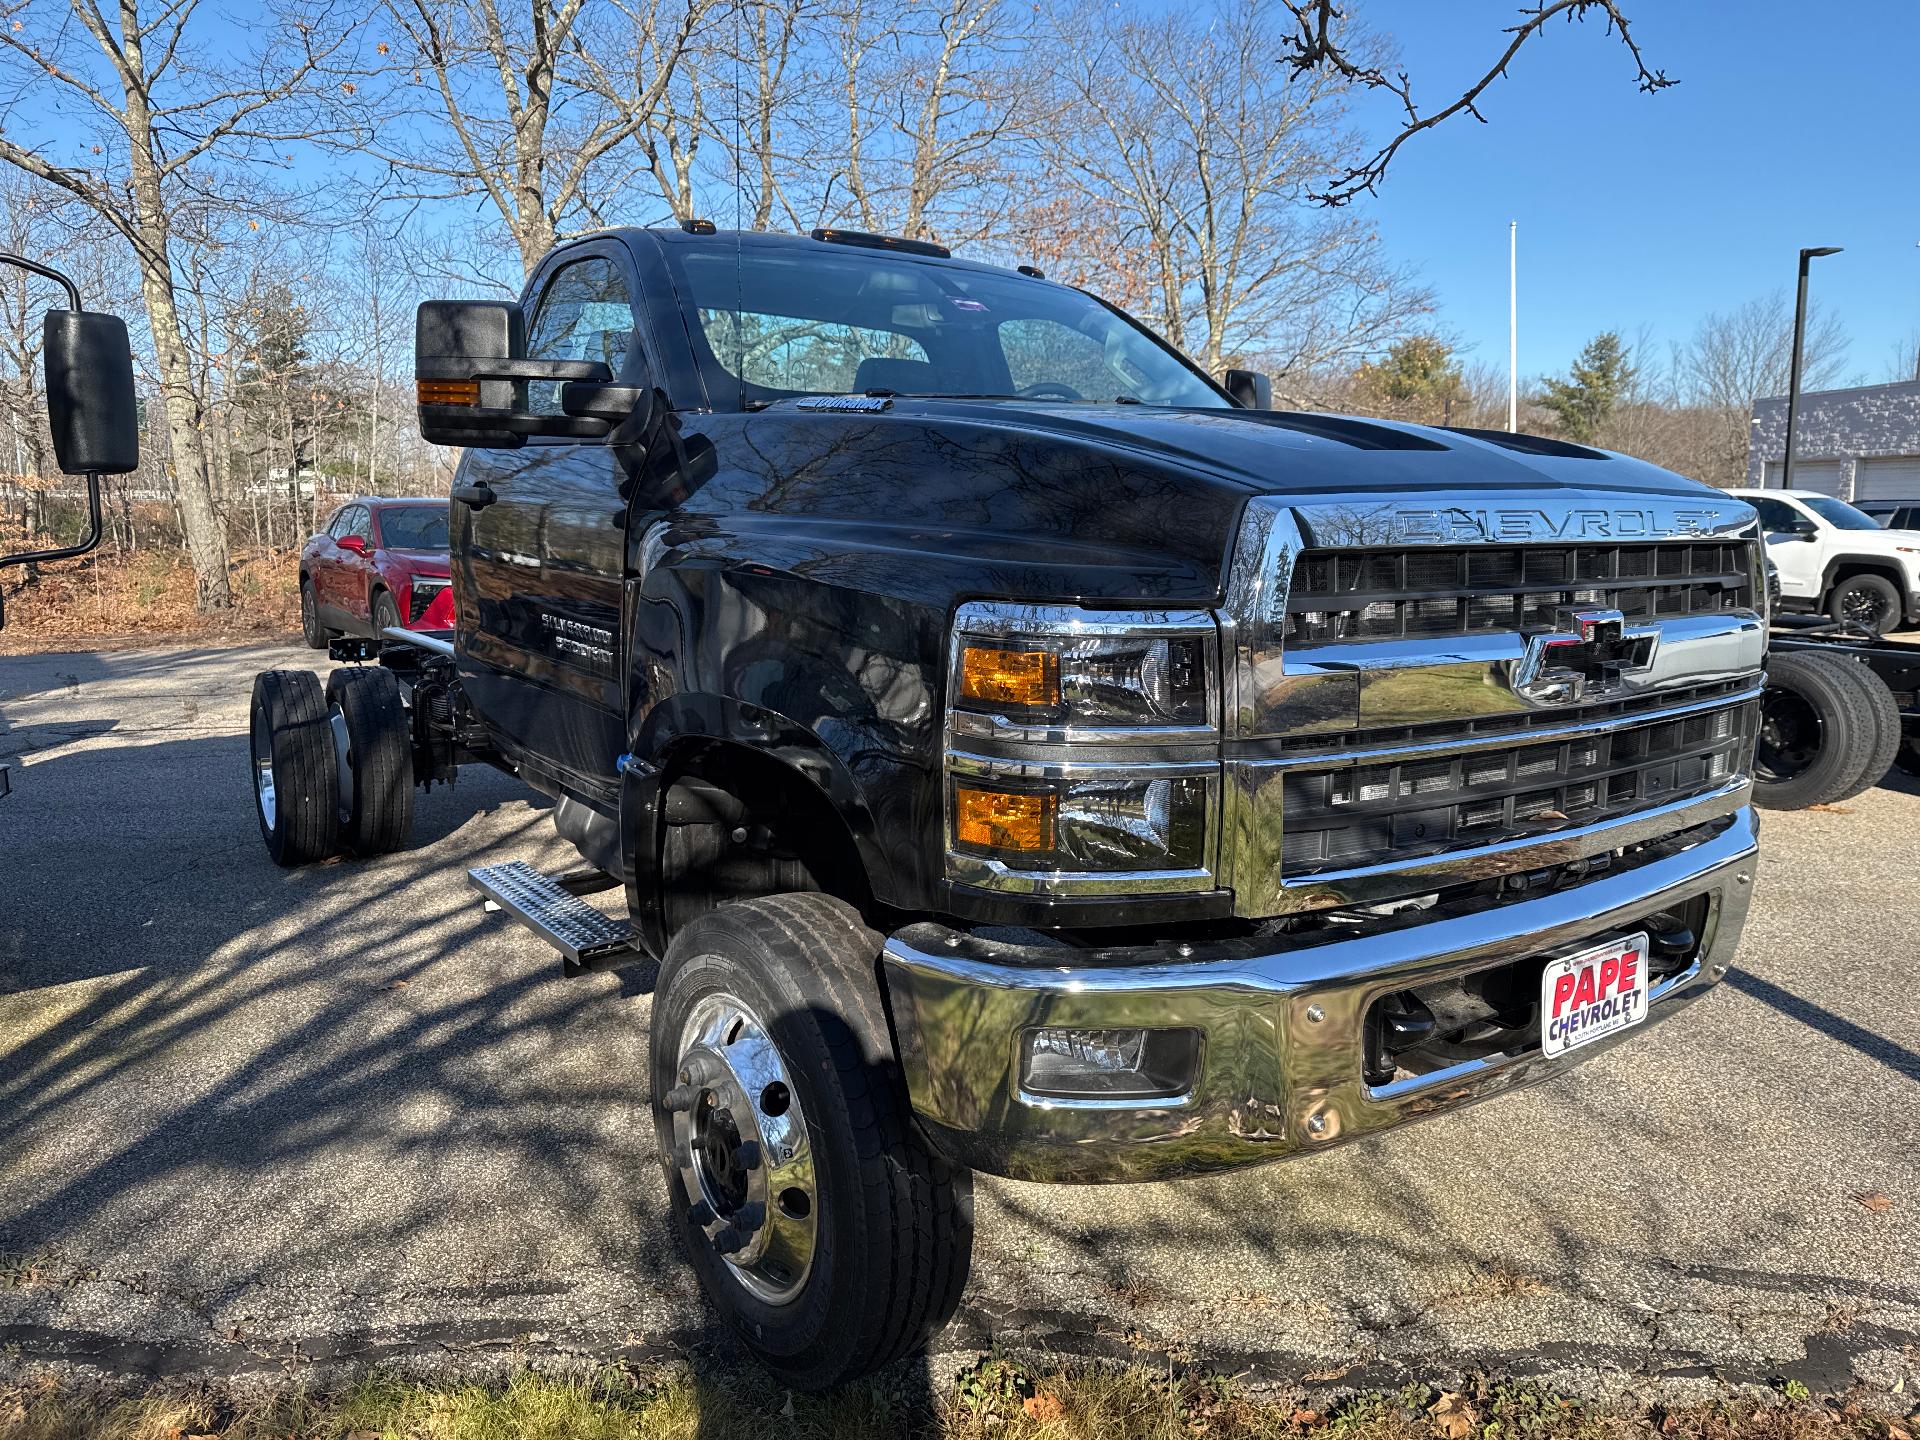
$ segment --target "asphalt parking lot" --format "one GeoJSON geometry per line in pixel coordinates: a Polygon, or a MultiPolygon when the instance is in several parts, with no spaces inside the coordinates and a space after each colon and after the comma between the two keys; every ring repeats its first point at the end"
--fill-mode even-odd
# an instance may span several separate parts
{"type": "MultiPolygon", "coordinates": [[[[13,796],[0,801],[0,1378],[53,1363],[124,1374],[322,1375],[373,1363],[488,1374],[526,1358],[601,1361],[682,1353],[714,1339],[689,1271],[672,1255],[644,1088],[647,967],[563,979],[553,954],[473,897],[465,869],[508,858],[563,862],[544,809],[508,778],[478,773],[422,799],[411,852],[284,873],[269,862],[251,815],[244,730],[253,671],[316,662],[309,650],[259,648],[0,657],[0,762],[13,764],[13,796]]],[[[1900,778],[1832,811],[1767,816],[1760,892],[1734,979],[1667,1026],[1545,1087],[1307,1161],[1181,1184],[1071,1190],[981,1181],[974,1283],[932,1366],[995,1343],[1075,1355],[1137,1355],[1366,1388],[1475,1368],[1527,1374],[1579,1391],[1801,1380],[1813,1389],[1920,1383],[1920,883],[1920,787],[1900,778]]]]}

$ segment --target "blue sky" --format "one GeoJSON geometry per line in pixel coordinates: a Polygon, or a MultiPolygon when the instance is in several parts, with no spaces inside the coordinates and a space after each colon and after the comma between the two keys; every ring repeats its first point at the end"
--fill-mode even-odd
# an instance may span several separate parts
{"type": "MultiPolygon", "coordinates": [[[[1850,369],[1867,382],[1890,378],[1894,347],[1920,327],[1920,11],[1917,0],[1857,0],[1813,6],[1782,0],[1635,0],[1626,7],[1648,61],[1682,83],[1650,97],[1636,91],[1630,57],[1595,25],[1555,25],[1534,40],[1482,104],[1487,126],[1461,116],[1409,142],[1370,209],[1392,256],[1417,267],[1442,300],[1441,321],[1484,363],[1506,366],[1508,220],[1519,221],[1521,375],[1559,372],[1598,330],[1650,331],[1657,347],[1686,336],[1699,316],[1792,284],[1800,246],[1845,245],[1846,254],[1813,261],[1813,296],[1839,316],[1852,337],[1850,369]]],[[[1354,7],[1372,27],[1392,34],[1424,104],[1449,102],[1497,56],[1519,0],[1367,0],[1354,7]]]]}

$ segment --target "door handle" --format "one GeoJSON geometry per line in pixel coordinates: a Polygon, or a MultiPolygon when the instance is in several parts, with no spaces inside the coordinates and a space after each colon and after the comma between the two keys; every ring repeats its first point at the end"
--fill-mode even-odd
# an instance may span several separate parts
{"type": "Polygon", "coordinates": [[[482,509],[491,504],[499,497],[486,482],[482,481],[477,483],[456,485],[451,488],[450,499],[463,503],[476,510],[482,509]]]}

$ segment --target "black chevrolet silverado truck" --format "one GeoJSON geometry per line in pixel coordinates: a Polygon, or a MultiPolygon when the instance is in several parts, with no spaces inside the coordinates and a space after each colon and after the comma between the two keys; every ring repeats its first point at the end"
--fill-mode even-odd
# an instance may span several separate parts
{"type": "Polygon", "coordinates": [[[254,692],[252,756],[261,833],[282,864],[403,846],[415,790],[486,762],[540,790],[583,864],[554,876],[517,862],[472,871],[474,886],[580,966],[610,957],[657,956],[646,1070],[677,1230],[709,1296],[763,1363],[795,1385],[822,1385],[870,1370],[920,1343],[954,1310],[970,1263],[972,1171],[1054,1182],[1163,1179],[1313,1152],[1546,1078],[1679,1011],[1726,973],[1747,913],[1757,850],[1750,777],[1766,632],[1758,534],[1750,506],[1633,459],[1540,438],[1271,411],[1263,378],[1234,371],[1219,385],[1126,315],[1081,290],[884,236],[720,234],[698,221],[678,229],[606,231],[559,245],[530,278],[522,302],[429,302],[417,315],[418,422],[426,439],[466,447],[451,493],[456,634],[338,641],[326,689],[304,670],[263,673],[254,692]],[[624,915],[578,897],[621,888],[624,915]]]}

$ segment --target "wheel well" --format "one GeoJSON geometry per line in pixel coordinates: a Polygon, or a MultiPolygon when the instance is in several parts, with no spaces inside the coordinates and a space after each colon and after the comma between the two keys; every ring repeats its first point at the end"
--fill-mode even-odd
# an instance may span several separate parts
{"type": "Polygon", "coordinates": [[[660,793],[661,838],[657,878],[663,922],[668,939],[685,923],[729,901],[796,891],[822,892],[845,901],[871,919],[875,909],[871,886],[848,823],[821,789],[793,767],[760,751],[726,742],[705,742],[674,757],[660,793]]]}
{"type": "Polygon", "coordinates": [[[1824,592],[1830,592],[1837,585],[1863,574],[1874,574],[1892,583],[1904,604],[1906,592],[1903,574],[1897,565],[1889,561],[1855,557],[1843,557],[1832,562],[1824,592]]]}

